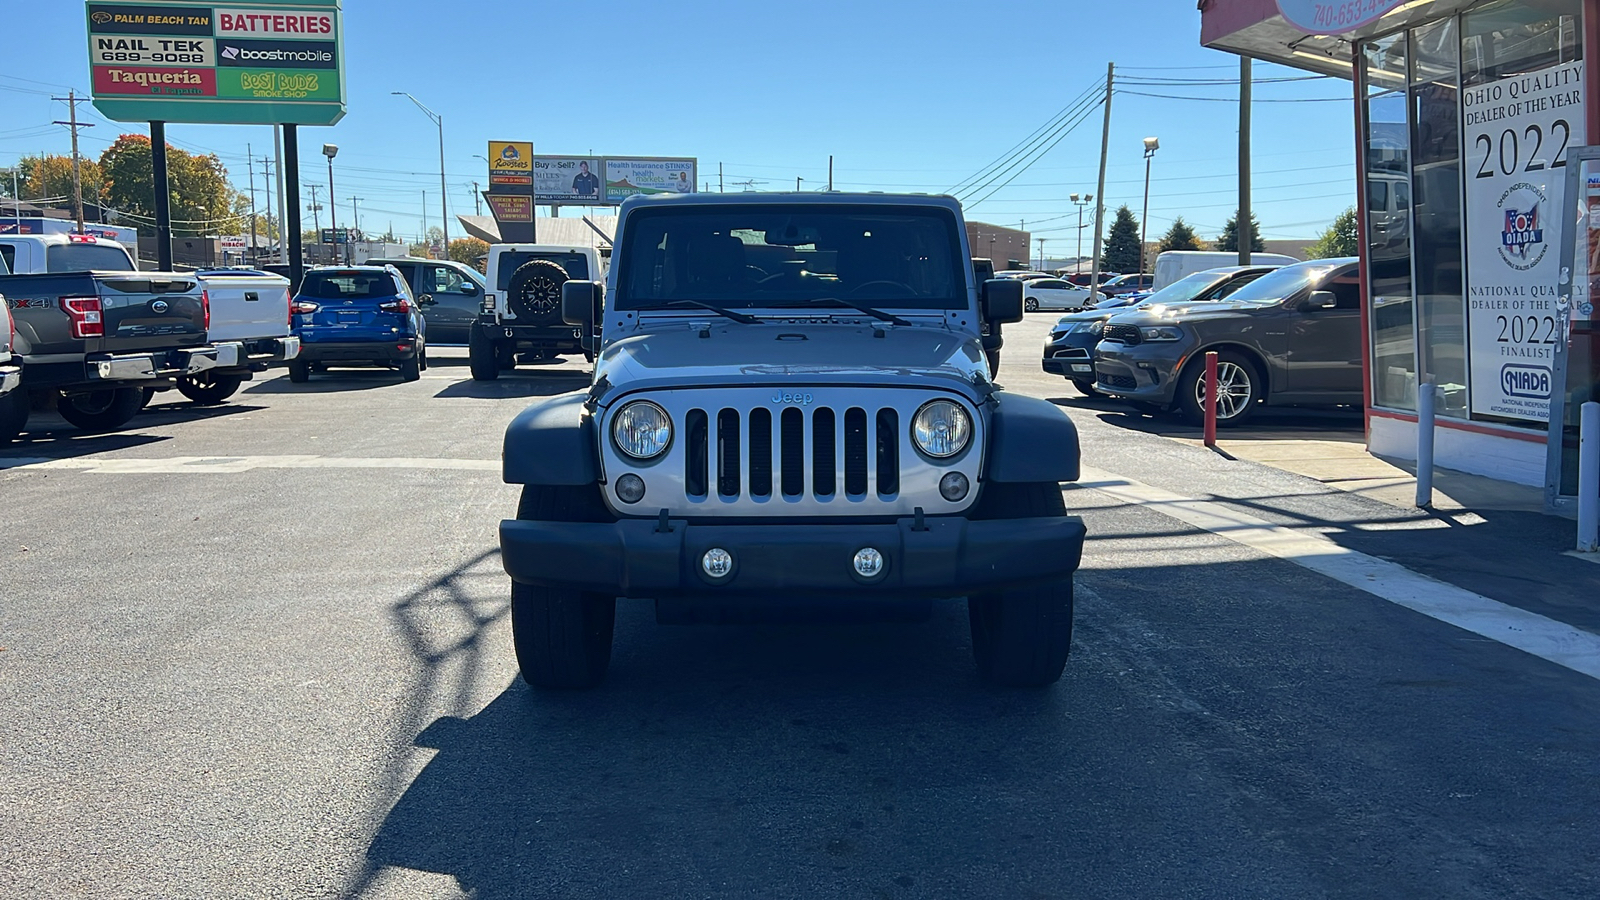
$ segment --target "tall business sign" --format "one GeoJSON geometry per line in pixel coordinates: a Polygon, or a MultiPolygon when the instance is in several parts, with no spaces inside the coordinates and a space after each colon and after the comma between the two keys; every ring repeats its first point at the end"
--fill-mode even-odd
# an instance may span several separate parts
{"type": "Polygon", "coordinates": [[[523,141],[493,141],[488,141],[489,188],[484,195],[496,223],[502,241],[510,243],[531,243],[536,239],[534,208],[534,160],[532,143],[523,141]]]}
{"type": "Polygon", "coordinates": [[[333,125],[346,113],[340,0],[265,0],[237,6],[179,0],[152,3],[123,0],[92,0],[86,5],[93,106],[111,120],[180,123],[333,125]]]}
{"type": "Polygon", "coordinates": [[[1277,0],[1277,6],[1286,21],[1308,34],[1336,35],[1351,32],[1374,22],[1404,4],[1407,0],[1277,0]]]}
{"type": "Polygon", "coordinates": [[[1582,62],[1569,62],[1463,89],[1466,200],[1467,322],[1471,411],[1475,414],[1532,422],[1548,421],[1554,348],[1566,338],[1555,301],[1560,277],[1560,218],[1566,214],[1566,150],[1581,141],[1585,124],[1582,62]]]}

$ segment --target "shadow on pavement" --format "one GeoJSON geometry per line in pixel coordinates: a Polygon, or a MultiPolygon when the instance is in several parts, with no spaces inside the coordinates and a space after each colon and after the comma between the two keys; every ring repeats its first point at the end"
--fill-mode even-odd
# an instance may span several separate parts
{"type": "Polygon", "coordinates": [[[326,372],[313,372],[307,382],[294,383],[285,375],[254,383],[243,389],[243,393],[262,394],[308,394],[366,390],[397,386],[404,384],[396,370],[371,368],[373,369],[336,369],[326,372]]]}
{"type": "Polygon", "coordinates": [[[495,381],[478,381],[467,378],[450,384],[433,395],[437,398],[462,398],[489,399],[540,397],[557,395],[588,387],[591,372],[585,370],[547,371],[503,373],[495,381]]]}
{"type": "Polygon", "coordinates": [[[222,418],[257,411],[264,407],[233,403],[211,406],[184,401],[158,405],[157,399],[128,422],[122,431],[106,433],[86,432],[64,420],[52,409],[34,409],[30,414],[26,430],[1,452],[0,457],[21,455],[32,456],[42,454],[54,458],[67,458],[131,448],[170,440],[170,437],[138,434],[140,427],[151,427],[222,418]]]}

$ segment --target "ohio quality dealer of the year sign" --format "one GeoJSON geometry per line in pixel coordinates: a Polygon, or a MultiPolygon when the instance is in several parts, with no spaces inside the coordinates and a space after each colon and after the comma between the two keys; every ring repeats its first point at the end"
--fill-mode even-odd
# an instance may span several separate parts
{"type": "Polygon", "coordinates": [[[111,120],[222,124],[282,124],[333,125],[345,114],[342,57],[342,20],[339,0],[264,0],[239,6],[173,0],[163,3],[109,1],[86,4],[93,105],[111,120]]]}

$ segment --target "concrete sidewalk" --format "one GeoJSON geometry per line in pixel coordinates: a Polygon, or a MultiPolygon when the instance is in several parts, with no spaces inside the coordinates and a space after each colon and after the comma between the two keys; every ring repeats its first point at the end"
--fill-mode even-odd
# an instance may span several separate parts
{"type": "MultiPolygon", "coordinates": [[[[1415,508],[1415,462],[1371,456],[1359,434],[1346,435],[1311,432],[1289,438],[1281,433],[1254,434],[1248,432],[1220,437],[1216,449],[1232,458],[1256,462],[1315,479],[1329,486],[1401,508],[1415,508]]],[[[1475,511],[1500,510],[1545,513],[1543,489],[1436,467],[1434,475],[1434,509],[1442,511],[1475,511]]],[[[1202,445],[1200,436],[1168,435],[1181,442],[1202,445]]]]}

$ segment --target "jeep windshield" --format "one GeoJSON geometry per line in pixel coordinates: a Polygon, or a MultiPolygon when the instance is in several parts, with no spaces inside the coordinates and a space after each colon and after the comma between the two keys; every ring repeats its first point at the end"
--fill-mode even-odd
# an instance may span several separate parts
{"type": "Polygon", "coordinates": [[[967,272],[970,262],[962,253],[956,219],[945,209],[864,205],[754,205],[641,209],[629,215],[616,258],[622,261],[612,305],[618,309],[663,308],[679,301],[697,301],[727,308],[856,307],[907,309],[953,309],[967,306],[967,272]]]}
{"type": "Polygon", "coordinates": [[[1305,263],[1286,266],[1269,273],[1251,282],[1228,296],[1228,301],[1239,301],[1263,304],[1273,304],[1295,295],[1343,263],[1318,261],[1314,263],[1305,263]]]}

